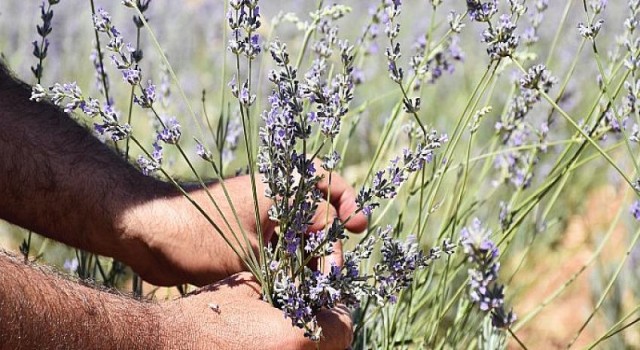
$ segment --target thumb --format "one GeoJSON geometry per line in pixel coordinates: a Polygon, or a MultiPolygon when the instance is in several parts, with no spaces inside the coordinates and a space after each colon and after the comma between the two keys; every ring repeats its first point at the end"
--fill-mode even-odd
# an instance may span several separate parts
{"type": "Polygon", "coordinates": [[[339,239],[338,241],[334,242],[332,246],[333,250],[331,254],[327,256],[322,258],[321,261],[322,273],[326,275],[331,272],[332,264],[342,268],[343,262],[343,248],[342,243],[339,239]]]}

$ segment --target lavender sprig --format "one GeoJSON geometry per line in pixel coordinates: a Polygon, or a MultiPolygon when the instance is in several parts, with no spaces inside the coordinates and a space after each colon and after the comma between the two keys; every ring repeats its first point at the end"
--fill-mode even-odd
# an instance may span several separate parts
{"type": "Polygon", "coordinates": [[[107,135],[114,141],[122,140],[128,137],[131,133],[131,128],[129,124],[121,123],[118,112],[109,104],[103,104],[102,106],[98,100],[90,97],[85,97],[76,83],[70,83],[62,84],[56,83],[46,91],[40,84],[34,86],[32,91],[31,100],[39,102],[45,99],[49,99],[54,104],[63,108],[67,114],[79,109],[91,118],[102,117],[102,123],[94,123],[94,129],[101,135],[107,135]]]}
{"type": "Polygon", "coordinates": [[[40,25],[36,25],[37,32],[41,42],[35,41],[32,42],[33,46],[33,54],[38,60],[37,64],[31,67],[31,70],[37,80],[37,84],[40,84],[43,72],[43,64],[44,60],[47,56],[48,50],[50,43],[47,37],[52,32],[52,21],[54,13],[53,12],[52,7],[60,2],[60,0],[46,0],[48,1],[43,1],[40,7],[42,24],[40,25]]]}
{"type": "Polygon", "coordinates": [[[357,207],[367,216],[371,215],[374,209],[380,205],[378,200],[394,198],[397,194],[400,186],[407,180],[409,175],[422,169],[425,164],[432,161],[435,151],[441,147],[447,140],[447,134],[439,135],[436,130],[432,130],[423,141],[425,143],[419,143],[414,151],[404,148],[402,157],[397,157],[391,160],[390,164],[386,169],[378,171],[374,176],[370,187],[363,187],[359,192],[356,199],[357,207]]]}
{"type": "Polygon", "coordinates": [[[504,286],[497,282],[500,265],[498,259],[499,255],[499,251],[495,244],[490,240],[491,231],[482,226],[481,220],[475,218],[470,226],[464,227],[461,231],[461,242],[468,261],[471,266],[468,271],[469,279],[469,298],[481,311],[491,313],[492,321],[494,327],[504,329],[508,328],[515,322],[516,318],[515,314],[511,311],[505,311],[504,300],[504,286]]]}
{"type": "MultiPolygon", "coordinates": [[[[519,93],[509,103],[507,111],[495,125],[495,129],[501,135],[503,144],[511,149],[524,145],[532,135],[538,136],[538,142],[544,145],[549,129],[548,121],[543,123],[537,131],[525,120],[533,108],[541,100],[541,91],[547,93],[557,83],[557,79],[551,75],[544,65],[539,64],[532,67],[522,76],[518,82],[519,93]]],[[[499,171],[500,177],[495,183],[508,181],[517,188],[525,188],[529,186],[533,177],[532,167],[537,161],[537,150],[510,151],[496,157],[494,165],[499,171]]],[[[541,151],[546,150],[542,145],[541,151]]]]}

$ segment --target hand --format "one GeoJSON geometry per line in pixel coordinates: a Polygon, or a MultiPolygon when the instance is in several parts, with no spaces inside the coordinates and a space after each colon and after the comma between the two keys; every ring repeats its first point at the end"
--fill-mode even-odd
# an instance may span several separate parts
{"type": "MultiPolygon", "coordinates": [[[[237,274],[215,284],[208,286],[189,296],[162,305],[164,318],[163,323],[167,328],[159,333],[167,335],[163,340],[167,348],[214,349],[317,349],[317,344],[304,337],[304,330],[291,325],[291,320],[283,318],[283,313],[260,299],[260,287],[250,274],[245,272],[237,274]]],[[[323,310],[317,316],[319,323],[323,330],[319,349],[347,349],[352,342],[352,324],[348,310],[337,307],[331,310],[323,310]]]]}
{"type": "MultiPolygon", "coordinates": [[[[201,286],[247,269],[242,261],[201,213],[182,194],[161,199],[150,201],[129,210],[129,214],[124,226],[128,236],[135,237],[134,241],[143,246],[145,254],[138,254],[125,262],[132,266],[145,280],[158,285],[172,285],[187,282],[201,286]]],[[[338,174],[332,173],[329,186],[329,177],[327,173],[317,186],[326,195],[330,192],[329,205],[321,203],[311,226],[310,231],[316,231],[322,229],[336,217],[344,221],[356,211],[355,190],[350,186],[338,174]]],[[[220,208],[223,215],[219,213],[211,202],[208,194],[202,189],[191,191],[190,195],[202,208],[238,250],[247,246],[220,184],[209,185],[209,192],[220,208]],[[232,232],[236,233],[237,240],[233,237],[232,232]],[[232,230],[225,223],[226,218],[232,230]]],[[[251,180],[248,175],[225,180],[225,185],[236,210],[240,222],[254,251],[258,248],[257,231],[253,198],[251,188],[251,180]]],[[[274,232],[275,226],[268,218],[268,210],[272,202],[264,196],[264,187],[260,180],[256,179],[260,219],[262,226],[264,242],[269,242],[274,232]]],[[[362,232],[366,227],[367,221],[365,215],[359,214],[353,216],[346,225],[347,229],[353,232],[362,232]]],[[[340,265],[342,259],[340,245],[336,245],[333,260],[340,265]]]]}

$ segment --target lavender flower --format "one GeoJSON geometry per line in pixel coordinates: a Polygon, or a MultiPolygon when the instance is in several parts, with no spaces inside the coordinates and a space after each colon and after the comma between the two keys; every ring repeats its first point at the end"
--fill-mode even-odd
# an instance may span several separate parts
{"type": "Polygon", "coordinates": [[[140,80],[140,77],[141,73],[139,69],[131,68],[122,69],[123,79],[131,85],[135,86],[135,85],[139,84],[140,80]]]}
{"type": "Polygon", "coordinates": [[[475,218],[470,226],[462,229],[461,234],[461,243],[468,260],[471,265],[468,271],[469,277],[469,296],[472,302],[478,305],[479,309],[485,312],[491,312],[494,327],[501,328],[509,328],[515,321],[515,316],[511,311],[506,312],[504,308],[504,287],[497,283],[498,274],[500,266],[498,259],[499,251],[495,245],[490,239],[491,231],[483,227],[479,219],[475,218]]]}
{"type": "Polygon", "coordinates": [[[143,108],[151,108],[156,99],[156,87],[150,80],[146,86],[142,91],[142,95],[140,96],[134,95],[134,102],[143,108]]]}
{"type": "Polygon", "coordinates": [[[47,0],[47,2],[43,1],[40,7],[42,24],[40,25],[36,25],[37,32],[41,42],[35,41],[32,42],[33,46],[33,55],[38,59],[38,63],[30,68],[35,77],[38,84],[41,82],[43,71],[43,62],[47,55],[50,43],[47,37],[52,32],[52,25],[53,13],[52,6],[58,4],[60,0],[47,0]],[[46,9],[45,8],[46,3],[48,5],[46,9]]]}
{"type": "Polygon", "coordinates": [[[113,65],[122,72],[125,81],[134,86],[139,84],[141,77],[141,70],[136,64],[141,58],[141,53],[137,52],[130,43],[125,43],[124,39],[119,31],[112,23],[110,15],[103,9],[99,8],[93,18],[94,28],[99,32],[105,33],[110,40],[106,46],[109,51],[113,52],[110,58],[113,65]]]}
{"type": "Polygon", "coordinates": [[[504,57],[510,57],[515,51],[519,43],[519,37],[515,34],[516,24],[512,21],[511,16],[504,14],[500,16],[500,20],[496,26],[491,26],[483,32],[483,41],[488,44],[487,52],[491,60],[498,60],[504,57]]]}
{"type": "Polygon", "coordinates": [[[119,121],[119,116],[115,109],[110,105],[104,105],[102,109],[99,113],[103,117],[102,124],[96,123],[94,124],[94,128],[100,135],[108,134],[113,141],[117,141],[122,140],[128,137],[131,133],[131,127],[127,124],[121,124],[119,121]]]}
{"type": "Polygon", "coordinates": [[[637,201],[634,201],[630,208],[630,211],[631,213],[637,221],[640,221],[640,200],[635,200],[637,201]]]}
{"type": "Polygon", "coordinates": [[[305,300],[302,293],[294,281],[281,270],[277,273],[274,285],[274,292],[276,299],[277,306],[282,309],[286,317],[292,319],[292,324],[308,330],[306,334],[310,336],[314,334],[314,340],[319,340],[319,328],[314,314],[309,301],[305,300]]]}
{"type": "MultiPolygon", "coordinates": [[[[541,98],[541,92],[547,93],[557,81],[543,65],[534,65],[518,80],[519,94],[512,98],[507,108],[507,113],[502,115],[500,120],[495,124],[495,128],[502,137],[504,145],[510,148],[522,146],[534,135],[538,136],[538,142],[543,145],[550,129],[547,122],[543,123],[540,130],[536,130],[524,120],[541,98]]],[[[533,166],[538,160],[537,154],[538,150],[508,151],[496,157],[494,164],[500,173],[498,183],[507,181],[519,188],[525,188],[529,186],[533,177],[533,166]]],[[[544,151],[544,146],[539,149],[544,151]]]]}
{"type": "Polygon", "coordinates": [[[419,248],[415,236],[410,236],[404,243],[391,238],[392,227],[388,226],[383,230],[379,230],[378,233],[383,245],[381,250],[382,256],[382,261],[374,266],[375,277],[377,284],[377,298],[379,303],[383,303],[384,299],[393,302],[396,300],[392,296],[409,286],[413,279],[413,276],[416,270],[428,266],[429,261],[423,254],[419,248]]]}
{"type": "Polygon", "coordinates": [[[493,16],[497,13],[497,6],[498,8],[497,0],[491,0],[487,2],[483,2],[478,0],[467,0],[467,10],[471,19],[478,22],[489,22],[493,16]]]}
{"type": "Polygon", "coordinates": [[[144,175],[148,176],[153,174],[160,169],[163,158],[163,149],[158,142],[153,142],[153,151],[150,158],[140,155],[137,160],[137,163],[141,170],[144,175]]]}
{"type": "Polygon", "coordinates": [[[440,148],[442,144],[447,141],[447,135],[438,135],[436,131],[432,130],[426,137],[425,144],[419,143],[414,151],[404,148],[402,158],[398,157],[391,160],[390,164],[386,169],[376,172],[373,178],[371,188],[363,187],[358,194],[356,200],[358,207],[366,215],[371,215],[372,211],[380,204],[373,199],[387,199],[394,198],[397,194],[398,188],[408,179],[408,175],[422,169],[425,164],[431,162],[436,149],[440,148]]]}
{"type": "Polygon", "coordinates": [[[229,41],[228,47],[231,52],[236,55],[244,55],[250,60],[255,59],[261,51],[261,47],[259,41],[259,36],[254,32],[261,27],[260,14],[260,8],[257,4],[257,0],[239,1],[234,1],[230,1],[231,8],[227,14],[228,24],[232,31],[232,37],[229,41]]]}
{"type": "Polygon", "coordinates": [[[528,70],[527,74],[523,76],[520,80],[520,84],[523,89],[527,89],[534,90],[543,91],[546,93],[557,83],[557,79],[551,75],[544,65],[539,64],[532,67],[528,70]]]}
{"type": "Polygon", "coordinates": [[[165,122],[161,131],[157,135],[157,139],[169,144],[176,144],[179,142],[181,135],[181,127],[176,118],[172,117],[165,122]]]}
{"type": "Polygon", "coordinates": [[[608,1],[606,0],[593,0],[589,1],[589,6],[590,8],[594,13],[596,15],[600,14],[606,7],[608,1]]]}
{"type": "Polygon", "coordinates": [[[589,39],[594,40],[599,33],[601,29],[604,22],[604,20],[603,19],[599,19],[592,24],[586,25],[583,23],[579,23],[577,29],[578,27],[579,34],[585,38],[589,39]]]}
{"type": "Polygon", "coordinates": [[[63,84],[55,83],[48,91],[39,85],[33,86],[31,99],[39,102],[46,98],[50,99],[53,104],[63,107],[66,113],[70,113],[78,109],[82,110],[89,118],[102,117],[101,123],[94,123],[94,130],[102,135],[107,135],[114,141],[118,141],[127,138],[131,133],[131,128],[129,124],[119,122],[119,116],[116,110],[109,104],[100,105],[99,101],[90,97],[86,98],[76,83],[67,83],[63,84]]]}
{"type": "Polygon", "coordinates": [[[196,141],[196,154],[200,157],[206,161],[213,161],[213,156],[211,152],[205,148],[205,147],[200,141],[196,141]]]}

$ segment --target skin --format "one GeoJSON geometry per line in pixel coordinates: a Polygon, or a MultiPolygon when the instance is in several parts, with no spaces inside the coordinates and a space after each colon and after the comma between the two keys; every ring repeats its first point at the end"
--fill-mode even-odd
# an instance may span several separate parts
{"type": "MultiPolygon", "coordinates": [[[[0,62],[0,202],[0,218],[78,248],[115,258],[129,265],[146,280],[159,285],[186,283],[201,285],[216,282],[198,294],[167,303],[155,304],[137,301],[67,281],[45,270],[22,264],[9,254],[0,252],[0,339],[4,340],[0,347],[13,349],[39,347],[113,348],[256,348],[304,349],[316,347],[277,310],[259,299],[259,287],[239,258],[194,206],[170,184],[143,175],[53,105],[29,101],[30,88],[13,79],[0,62]],[[218,313],[207,306],[213,302],[221,306],[218,313]]],[[[240,224],[249,235],[253,250],[257,249],[254,207],[250,192],[250,178],[246,176],[224,180],[239,217],[239,223],[234,221],[220,184],[209,184],[209,191],[222,210],[222,214],[217,213],[203,189],[193,188],[189,190],[191,196],[226,234],[231,233],[221,219],[228,218],[234,232],[240,224]]],[[[329,203],[321,206],[312,224],[312,230],[318,230],[335,217],[344,220],[355,211],[355,191],[340,177],[333,173],[330,185],[327,176],[317,187],[326,194],[330,191],[329,203]]],[[[321,348],[345,349],[351,343],[351,321],[346,310],[336,308],[317,315],[324,330],[321,348]]],[[[265,241],[272,239],[275,227],[267,218],[267,210],[271,204],[266,197],[258,202],[265,241]]],[[[347,224],[349,231],[360,232],[366,228],[366,217],[356,214],[347,224]]],[[[342,249],[338,244],[331,259],[339,264],[342,260],[342,249]]]]}

